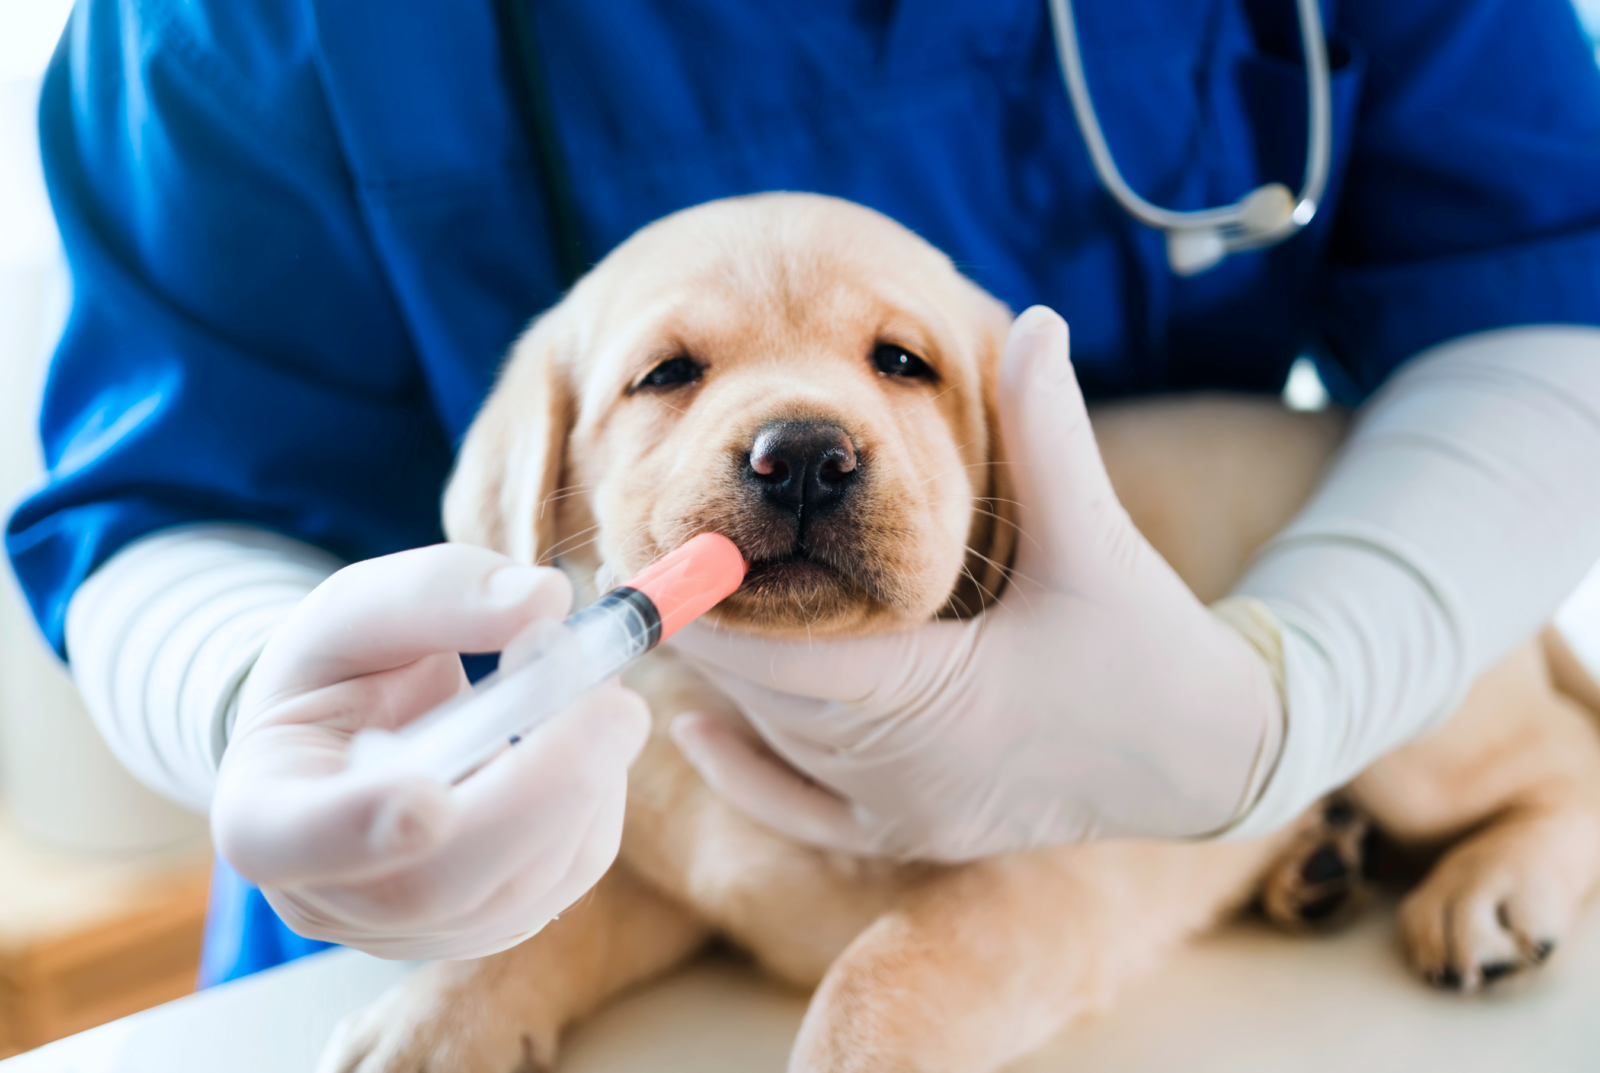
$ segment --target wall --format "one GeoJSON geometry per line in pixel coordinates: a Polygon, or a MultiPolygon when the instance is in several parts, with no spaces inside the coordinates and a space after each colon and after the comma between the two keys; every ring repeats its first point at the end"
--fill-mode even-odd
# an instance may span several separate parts
{"type": "MultiPolygon", "coordinates": [[[[40,639],[8,569],[0,567],[0,791],[8,821],[34,837],[60,846],[93,851],[136,851],[192,839],[203,833],[203,822],[139,786],[111,756],[91,724],[63,668],[40,639]]],[[[69,285],[39,170],[35,119],[39,75],[67,11],[61,0],[7,0],[12,6],[0,7],[0,505],[1,514],[41,472],[33,419],[40,371],[65,314],[69,285]]]]}

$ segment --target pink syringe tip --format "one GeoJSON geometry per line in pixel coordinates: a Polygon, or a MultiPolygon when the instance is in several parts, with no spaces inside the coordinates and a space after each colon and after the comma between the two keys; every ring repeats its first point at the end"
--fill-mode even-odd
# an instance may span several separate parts
{"type": "Polygon", "coordinates": [[[742,583],[747,566],[736,545],[727,537],[713,533],[705,533],[691,539],[632,578],[626,585],[645,594],[655,606],[661,619],[661,640],[665,639],[733,593],[742,583]]]}

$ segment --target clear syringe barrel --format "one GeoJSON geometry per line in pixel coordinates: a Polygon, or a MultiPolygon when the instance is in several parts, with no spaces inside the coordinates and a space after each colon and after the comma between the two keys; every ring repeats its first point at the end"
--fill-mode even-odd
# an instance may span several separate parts
{"type": "Polygon", "coordinates": [[[395,774],[421,774],[449,784],[459,781],[500,751],[567,709],[582,696],[660,642],[662,620],[650,598],[634,588],[622,588],[611,592],[560,623],[538,622],[512,641],[502,654],[500,668],[464,693],[435,708],[399,730],[364,729],[351,742],[350,767],[359,771],[385,769],[395,774]]]}

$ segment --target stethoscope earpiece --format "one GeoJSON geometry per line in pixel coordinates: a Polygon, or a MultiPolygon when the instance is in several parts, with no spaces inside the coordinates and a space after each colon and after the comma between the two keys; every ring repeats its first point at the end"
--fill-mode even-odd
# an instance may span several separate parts
{"type": "Polygon", "coordinates": [[[1296,201],[1291,191],[1282,183],[1273,182],[1258,187],[1239,202],[1239,221],[1244,230],[1252,236],[1265,237],[1273,234],[1281,229],[1293,226],[1296,201]]]}
{"type": "Polygon", "coordinates": [[[1167,257],[1170,268],[1177,276],[1186,277],[1197,275],[1213,267],[1226,257],[1229,251],[1227,242],[1220,230],[1213,229],[1171,230],[1166,232],[1167,257]]]}
{"type": "Polygon", "coordinates": [[[1220,226],[1174,227],[1166,230],[1167,258],[1173,273],[1183,277],[1197,275],[1215,266],[1231,252],[1273,244],[1295,232],[1311,218],[1309,213],[1300,220],[1293,194],[1284,184],[1274,182],[1259,186],[1238,203],[1237,225],[1231,231],[1220,226]]]}

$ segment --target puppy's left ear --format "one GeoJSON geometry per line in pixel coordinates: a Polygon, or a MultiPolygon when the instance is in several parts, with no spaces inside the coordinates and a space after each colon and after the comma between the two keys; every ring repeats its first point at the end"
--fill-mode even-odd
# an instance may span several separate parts
{"type": "Polygon", "coordinates": [[[487,547],[522,563],[548,565],[558,540],[558,502],[565,478],[566,444],[575,416],[575,396],[571,385],[570,352],[563,302],[540,317],[515,344],[495,386],[464,438],[443,502],[444,527],[450,540],[487,547]]]}
{"type": "Polygon", "coordinates": [[[949,617],[971,617],[998,600],[1007,582],[1018,533],[1016,508],[999,425],[998,393],[999,369],[1013,319],[1008,307],[984,293],[980,333],[980,369],[982,409],[987,437],[987,465],[980,467],[983,477],[978,483],[972,523],[969,533],[966,568],[945,610],[949,617]]]}

